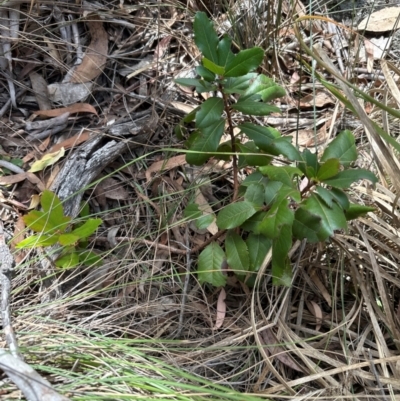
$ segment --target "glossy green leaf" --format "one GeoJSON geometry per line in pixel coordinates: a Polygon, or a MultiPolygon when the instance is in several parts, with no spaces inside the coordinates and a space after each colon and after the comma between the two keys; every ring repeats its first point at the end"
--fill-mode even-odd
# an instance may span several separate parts
{"type": "Polygon", "coordinates": [[[243,95],[242,100],[258,100],[260,99],[264,102],[269,102],[272,100],[286,95],[285,91],[282,87],[278,85],[270,78],[260,73],[248,88],[243,95]]]}
{"type": "Polygon", "coordinates": [[[221,66],[218,65],[212,61],[205,57],[202,60],[202,64],[205,68],[209,70],[213,73],[221,76],[224,75],[225,71],[225,68],[221,66]]]}
{"type": "Polygon", "coordinates": [[[189,203],[184,210],[184,217],[188,219],[193,220],[198,218],[202,216],[202,212],[199,210],[199,206],[197,204],[193,203],[189,203]]]}
{"type": "Polygon", "coordinates": [[[336,176],[323,180],[324,183],[333,187],[342,189],[349,188],[351,184],[362,179],[367,179],[373,183],[377,183],[377,179],[375,175],[371,172],[365,169],[354,169],[352,170],[347,170],[339,172],[336,176]]]}
{"type": "Polygon", "coordinates": [[[248,287],[253,288],[255,284],[258,271],[262,265],[272,245],[272,241],[268,239],[262,235],[258,235],[250,233],[246,241],[247,246],[249,251],[250,265],[249,272],[243,278],[239,277],[248,287]]]}
{"type": "Polygon", "coordinates": [[[274,166],[270,165],[266,166],[259,167],[260,172],[267,176],[272,180],[281,182],[285,185],[291,187],[295,187],[294,176],[300,176],[304,173],[296,167],[288,166],[274,166]]]}
{"type": "Polygon", "coordinates": [[[308,211],[311,214],[313,214],[321,218],[321,228],[318,233],[318,237],[320,241],[325,241],[328,237],[332,236],[335,230],[346,229],[347,227],[347,221],[345,217],[344,213],[341,207],[335,203],[332,204],[332,208],[329,208],[317,195],[313,194],[308,198],[304,201],[301,207],[308,211]]]}
{"type": "Polygon", "coordinates": [[[217,217],[217,226],[221,229],[230,229],[235,228],[239,226],[243,223],[249,218],[256,213],[256,210],[252,204],[252,203],[245,201],[230,204],[223,208],[219,213],[217,217]]]}
{"type": "Polygon", "coordinates": [[[190,87],[194,86],[196,90],[196,92],[200,93],[212,91],[216,89],[216,87],[209,82],[205,81],[204,79],[184,78],[180,78],[174,80],[178,85],[190,87]]]}
{"type": "Polygon", "coordinates": [[[345,212],[345,216],[348,221],[351,220],[355,219],[359,217],[363,216],[369,212],[371,212],[376,211],[374,207],[365,206],[351,203],[348,208],[345,212]]]}
{"type": "Polygon", "coordinates": [[[296,210],[292,229],[294,237],[300,240],[305,239],[311,243],[316,243],[320,241],[320,237],[319,234],[321,230],[321,218],[302,207],[301,207],[296,210]]]}
{"type": "Polygon", "coordinates": [[[71,233],[66,233],[59,236],[59,243],[63,246],[75,245],[78,241],[80,238],[80,237],[71,233]]]}
{"type": "Polygon", "coordinates": [[[58,235],[47,235],[43,234],[41,235],[34,235],[27,238],[18,243],[16,246],[17,249],[26,249],[33,248],[50,246],[56,244],[58,240],[58,235]]]}
{"type": "Polygon", "coordinates": [[[226,282],[226,276],[222,273],[221,269],[223,264],[225,260],[225,254],[221,247],[216,243],[212,241],[200,254],[198,260],[198,267],[197,271],[200,284],[207,283],[211,284],[217,287],[224,286],[226,282]]]}
{"type": "Polygon", "coordinates": [[[49,218],[49,214],[41,211],[31,210],[27,215],[23,216],[23,220],[26,226],[32,230],[37,232],[41,232],[46,233],[56,229],[57,225],[52,222],[49,218]]]}
{"type": "Polygon", "coordinates": [[[234,54],[231,50],[232,40],[228,35],[224,35],[223,37],[218,44],[217,50],[218,60],[218,65],[222,66],[225,68],[227,64],[234,59],[235,55],[234,54]]]}
{"type": "Polygon", "coordinates": [[[233,93],[237,94],[242,95],[249,86],[252,80],[256,79],[255,78],[258,74],[254,73],[250,73],[242,76],[227,78],[222,81],[222,85],[224,89],[225,93],[229,94],[233,94],[233,93]]]}
{"type": "Polygon", "coordinates": [[[81,239],[86,238],[93,234],[102,223],[102,219],[96,218],[98,219],[88,219],[84,224],[77,228],[72,231],[71,234],[75,235],[81,239]]]}
{"type": "Polygon", "coordinates": [[[316,192],[321,199],[325,202],[327,206],[331,208],[333,204],[333,202],[335,202],[344,210],[348,209],[350,204],[347,195],[342,191],[338,189],[334,188],[329,189],[329,190],[323,187],[319,186],[316,187],[316,192]]]}
{"type": "Polygon", "coordinates": [[[58,267],[63,268],[69,268],[76,267],[79,263],[79,255],[75,252],[70,252],[60,257],[55,261],[55,265],[58,267]]]}
{"type": "Polygon", "coordinates": [[[225,241],[225,249],[227,261],[228,266],[233,270],[234,270],[236,274],[241,275],[245,274],[249,269],[249,255],[246,243],[234,230],[230,230],[227,235],[225,241]]]}
{"type": "Polygon", "coordinates": [[[263,166],[267,165],[272,161],[272,157],[260,151],[253,141],[249,141],[242,144],[236,144],[240,151],[239,159],[239,168],[243,168],[247,166],[263,166]]]}
{"type": "Polygon", "coordinates": [[[333,198],[343,210],[347,210],[349,208],[350,204],[348,197],[346,194],[346,193],[339,189],[335,188],[331,188],[330,191],[331,194],[333,198]]]}
{"type": "Polygon", "coordinates": [[[203,66],[202,67],[201,65],[196,67],[196,71],[199,76],[200,76],[205,80],[210,82],[214,81],[216,77],[215,74],[216,73],[213,73],[209,70],[203,66]]]}
{"type": "Polygon", "coordinates": [[[196,127],[202,129],[214,124],[220,121],[224,106],[221,98],[213,97],[208,99],[201,105],[199,110],[196,115],[196,127]]]}
{"type": "Polygon", "coordinates": [[[282,113],[279,107],[258,102],[248,101],[244,101],[242,102],[238,102],[232,105],[232,109],[236,110],[248,115],[265,116],[275,112],[278,113],[282,113]]]}
{"type": "Polygon", "coordinates": [[[260,233],[268,238],[273,239],[280,235],[280,232],[283,225],[291,226],[293,222],[294,218],[294,213],[289,207],[289,200],[285,198],[281,198],[274,202],[270,210],[266,213],[264,218],[262,222],[260,223],[259,228],[260,233]]]}
{"type": "Polygon", "coordinates": [[[340,133],[328,146],[325,150],[321,158],[322,163],[323,162],[333,158],[337,158],[343,166],[347,167],[348,166],[357,159],[357,151],[353,134],[350,131],[346,130],[340,133]]]}
{"type": "Polygon", "coordinates": [[[272,281],[274,285],[279,285],[290,286],[292,279],[292,271],[290,263],[288,256],[290,250],[292,246],[292,226],[283,226],[277,238],[273,240],[272,245],[272,281]]]}
{"type": "Polygon", "coordinates": [[[184,123],[189,123],[194,121],[196,117],[198,111],[200,110],[200,106],[198,106],[185,116],[181,121],[184,123]]]}
{"type": "Polygon", "coordinates": [[[264,217],[266,213],[267,212],[261,211],[259,211],[249,218],[243,223],[242,222],[241,228],[246,231],[249,232],[256,234],[260,234],[259,226],[264,217]]]}
{"type": "Polygon", "coordinates": [[[224,132],[225,122],[222,118],[218,121],[217,121],[203,129],[198,134],[193,142],[190,146],[190,150],[197,153],[186,153],[186,159],[189,164],[197,165],[201,165],[205,163],[212,155],[218,148],[219,143],[224,132]]]}
{"type": "Polygon", "coordinates": [[[264,236],[259,234],[250,233],[246,241],[247,246],[249,254],[250,265],[249,270],[255,272],[257,272],[262,265],[264,261],[266,256],[270,249],[272,245],[272,241],[264,236]]]}
{"type": "Polygon", "coordinates": [[[87,218],[89,216],[90,212],[89,203],[85,201],[81,203],[81,209],[79,215],[82,218],[87,218]]]}
{"type": "Polygon", "coordinates": [[[275,139],[280,137],[280,133],[275,128],[256,125],[251,123],[243,123],[237,127],[245,134],[261,149],[265,151],[269,151],[271,145],[275,139]]]}
{"type": "MultiPolygon", "coordinates": [[[[267,206],[271,205],[272,203],[276,198],[278,193],[284,186],[282,182],[276,181],[268,181],[268,182],[265,186],[265,197],[264,199],[267,206]]],[[[290,186],[285,188],[290,188],[291,190],[290,186]]]]}
{"type": "Polygon", "coordinates": [[[327,190],[327,189],[323,187],[318,185],[315,190],[316,192],[319,196],[326,204],[327,206],[331,208],[332,207],[334,198],[332,194],[331,190],[327,190]]]}
{"type": "Polygon", "coordinates": [[[310,179],[314,179],[319,168],[318,158],[317,154],[312,152],[308,149],[306,149],[302,152],[301,157],[303,161],[304,162],[300,162],[298,167],[299,167],[302,172],[310,179]]]}
{"type": "Polygon", "coordinates": [[[215,63],[218,63],[217,47],[218,45],[218,37],[213,24],[208,18],[204,12],[198,12],[195,14],[193,30],[194,28],[194,39],[196,45],[205,57],[215,63]]]}
{"type": "Polygon", "coordinates": [[[61,202],[56,194],[48,190],[46,190],[42,193],[40,202],[44,212],[49,213],[49,217],[52,222],[55,223],[62,221],[64,214],[63,207],[61,202]]]}
{"type": "Polygon", "coordinates": [[[252,204],[256,209],[262,207],[264,203],[264,197],[265,187],[261,184],[256,183],[258,184],[252,184],[248,186],[244,196],[245,201],[246,201],[252,204]]]}
{"type": "Polygon", "coordinates": [[[196,227],[200,230],[208,228],[213,221],[215,220],[215,216],[211,214],[207,214],[200,217],[196,220],[196,227]]]}
{"type": "Polygon", "coordinates": [[[228,142],[220,143],[218,147],[216,152],[217,152],[214,156],[216,159],[221,160],[228,161],[231,159],[232,155],[228,153],[232,153],[232,150],[231,143],[229,140],[228,142]]]}
{"type": "Polygon", "coordinates": [[[264,186],[269,182],[268,178],[264,176],[257,170],[252,173],[245,178],[240,186],[247,187],[255,183],[258,183],[263,185],[264,186]]]}
{"type": "Polygon", "coordinates": [[[334,159],[329,159],[320,166],[317,173],[317,178],[319,181],[323,181],[332,177],[339,173],[340,169],[340,164],[339,159],[333,158],[334,159]]]}
{"type": "Polygon", "coordinates": [[[281,137],[274,140],[269,150],[265,149],[266,152],[277,156],[282,155],[288,159],[292,161],[301,161],[301,155],[297,148],[291,143],[291,137],[281,137]]]}
{"type": "Polygon", "coordinates": [[[264,57],[264,50],[258,47],[254,47],[254,48],[243,50],[238,53],[235,57],[228,62],[225,68],[225,77],[236,77],[244,75],[250,72],[258,67],[261,63],[264,57]]]}

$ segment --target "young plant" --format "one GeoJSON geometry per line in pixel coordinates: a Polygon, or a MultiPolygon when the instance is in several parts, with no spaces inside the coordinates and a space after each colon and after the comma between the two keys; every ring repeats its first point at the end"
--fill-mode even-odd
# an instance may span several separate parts
{"type": "Polygon", "coordinates": [[[58,197],[48,189],[42,193],[40,201],[43,211],[32,210],[22,218],[27,227],[38,234],[30,236],[18,243],[16,249],[30,249],[38,247],[45,247],[58,244],[61,248],[61,253],[55,261],[56,267],[69,268],[74,267],[80,264],[88,265],[101,264],[101,258],[91,251],[87,250],[87,238],[94,233],[102,222],[102,219],[97,219],[87,218],[88,214],[88,207],[82,209],[81,216],[84,220],[78,224],[72,222],[70,217],[64,215],[63,207],[58,197]]]}
{"type": "MultiPolygon", "coordinates": [[[[205,14],[199,11],[194,20],[195,43],[203,55],[201,65],[197,67],[198,79],[176,79],[179,85],[194,86],[197,92],[212,92],[216,93],[183,119],[175,131],[182,136],[185,132],[185,123],[195,122],[195,129],[186,142],[189,151],[186,157],[189,164],[202,165],[211,157],[232,160],[234,187],[231,201],[217,213],[216,223],[221,234],[227,232],[222,247],[217,241],[213,241],[203,249],[198,258],[198,276],[200,281],[223,287],[227,281],[222,269],[227,265],[235,272],[238,278],[251,285],[268,252],[272,249],[272,277],[275,284],[290,285],[292,272],[288,255],[294,239],[306,240],[313,243],[327,240],[337,230],[346,230],[348,221],[375,209],[369,207],[351,203],[344,190],[357,180],[366,179],[376,183],[376,177],[368,170],[351,168],[351,164],[357,159],[355,140],[351,132],[343,130],[327,147],[321,157],[307,149],[302,152],[292,144],[290,137],[283,137],[276,129],[246,121],[234,126],[234,114],[238,112],[250,116],[264,116],[281,110],[267,102],[285,95],[285,90],[267,76],[254,72],[263,61],[264,53],[261,48],[256,47],[234,54],[231,49],[231,39],[225,35],[220,39],[205,14]],[[240,168],[254,169],[240,184],[238,174],[240,168]],[[230,138],[229,142],[219,143],[226,130],[230,138]],[[275,157],[281,157],[280,162],[273,164],[275,157]]],[[[185,212],[186,217],[197,218],[203,215],[197,205],[189,204],[185,212]]],[[[203,227],[211,220],[203,216],[198,223],[203,227]]]]}

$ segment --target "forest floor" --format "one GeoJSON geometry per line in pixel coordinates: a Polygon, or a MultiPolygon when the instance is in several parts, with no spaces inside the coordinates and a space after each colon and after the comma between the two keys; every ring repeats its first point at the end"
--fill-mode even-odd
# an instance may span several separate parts
{"type": "MultiPolygon", "coordinates": [[[[37,2],[9,0],[0,3],[0,41],[4,56],[0,58],[0,217],[5,233],[5,241],[15,260],[11,294],[2,304],[2,327],[7,302],[11,308],[11,323],[23,359],[60,393],[72,400],[243,400],[334,400],[400,400],[400,346],[399,205],[400,173],[397,152],[388,147],[391,160],[383,160],[379,145],[365,130],[362,121],[320,83],[318,77],[334,83],[335,79],[303,50],[297,32],[308,47],[320,42],[344,79],[389,107],[399,109],[400,99],[396,91],[400,74],[396,4],[321,4],[311,7],[288,1],[231,0],[226,2],[188,1],[143,2],[118,0],[37,2]],[[193,77],[201,56],[193,41],[193,16],[199,10],[208,12],[219,34],[229,33],[234,39],[235,50],[258,46],[266,50],[262,71],[285,88],[287,95],[276,102],[283,113],[257,118],[257,122],[274,127],[300,146],[321,151],[341,130],[348,129],[356,136],[359,158],[355,165],[370,169],[380,177],[375,188],[361,181],[349,191],[354,202],[374,206],[376,211],[352,223],[347,232],[338,232],[329,242],[318,244],[294,243],[290,256],[293,268],[292,287],[273,287],[268,267],[262,271],[258,286],[252,290],[232,277],[225,288],[226,298],[222,306],[218,301],[221,290],[199,284],[196,277],[196,250],[216,232],[198,229],[184,218],[183,209],[193,199],[214,211],[232,191],[231,166],[211,159],[203,168],[186,164],[183,140],[175,135],[174,127],[206,97],[174,83],[174,79],[193,77]],[[29,234],[22,217],[39,204],[39,195],[48,188],[62,199],[65,213],[78,223],[82,204],[89,205],[90,217],[101,218],[103,222],[86,246],[101,259],[102,265],[64,269],[54,266],[55,255],[46,248],[16,250],[16,244],[29,234]]],[[[398,120],[377,106],[358,97],[366,114],[396,139],[400,129],[398,120]]],[[[22,400],[21,387],[0,372],[0,400],[22,400]]],[[[4,334],[1,347],[8,350],[10,343],[4,334]]],[[[237,114],[235,125],[243,118],[237,114]]]]}

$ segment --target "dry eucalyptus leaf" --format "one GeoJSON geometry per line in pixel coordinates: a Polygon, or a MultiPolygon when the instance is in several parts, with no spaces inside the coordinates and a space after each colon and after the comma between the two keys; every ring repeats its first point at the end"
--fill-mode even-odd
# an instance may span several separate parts
{"type": "Polygon", "coordinates": [[[145,174],[146,176],[147,182],[150,182],[152,178],[152,174],[160,172],[169,170],[179,166],[187,164],[186,159],[186,155],[179,155],[177,156],[171,157],[170,159],[166,160],[161,160],[154,163],[148,168],[145,174]]]}
{"type": "Polygon", "coordinates": [[[50,152],[44,155],[41,159],[34,162],[31,167],[29,171],[30,172],[36,172],[44,170],[47,167],[52,165],[62,158],[65,154],[65,150],[66,149],[62,148],[61,149],[55,152],[50,152]]]}
{"type": "Polygon", "coordinates": [[[399,29],[400,27],[398,20],[400,13],[400,7],[389,7],[375,12],[368,16],[363,20],[360,23],[357,28],[359,30],[365,30],[373,32],[384,32],[399,29]]]}
{"type": "Polygon", "coordinates": [[[218,298],[217,305],[217,311],[216,322],[214,328],[215,330],[221,328],[223,324],[225,318],[226,312],[226,302],[225,304],[226,294],[224,288],[221,288],[218,298]]]}
{"type": "Polygon", "coordinates": [[[125,189],[120,182],[112,178],[109,177],[100,182],[96,189],[99,193],[103,194],[106,198],[116,200],[125,200],[129,197],[129,193],[125,189]]]}
{"type": "Polygon", "coordinates": [[[307,95],[300,100],[300,107],[313,107],[315,104],[315,107],[323,107],[328,104],[332,104],[336,102],[332,95],[328,92],[324,90],[317,90],[315,94],[311,94],[307,95]]]}
{"type": "Polygon", "coordinates": [[[42,110],[34,111],[33,113],[41,116],[50,117],[55,117],[63,114],[66,113],[74,114],[75,113],[83,113],[83,112],[95,114],[97,115],[95,108],[91,105],[87,103],[78,103],[62,108],[61,108],[49,110],[42,110]]]}

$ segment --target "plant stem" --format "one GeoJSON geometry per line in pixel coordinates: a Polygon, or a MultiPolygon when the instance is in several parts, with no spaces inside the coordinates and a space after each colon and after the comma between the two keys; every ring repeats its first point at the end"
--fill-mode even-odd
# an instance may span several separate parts
{"type": "Polygon", "coordinates": [[[228,130],[231,140],[231,144],[233,156],[232,155],[233,177],[234,189],[233,193],[233,197],[232,201],[235,202],[238,196],[238,187],[239,189],[238,180],[238,161],[236,153],[236,148],[234,132],[234,128],[232,120],[231,112],[226,94],[224,93],[223,88],[221,84],[219,84],[219,89],[222,94],[224,103],[224,108],[227,116],[228,126],[228,130]]]}

